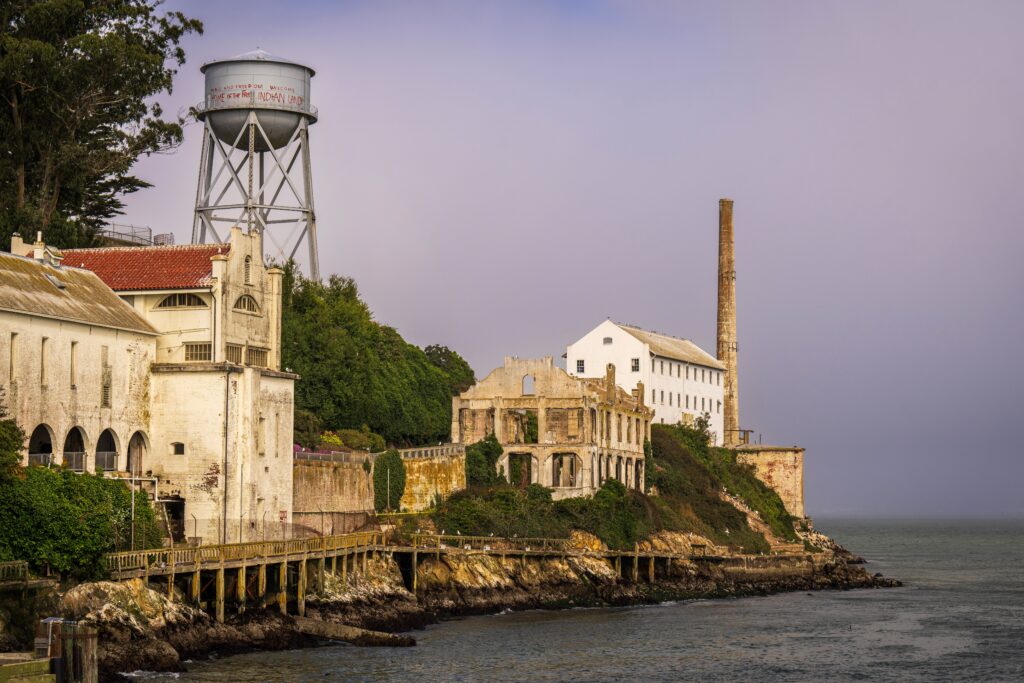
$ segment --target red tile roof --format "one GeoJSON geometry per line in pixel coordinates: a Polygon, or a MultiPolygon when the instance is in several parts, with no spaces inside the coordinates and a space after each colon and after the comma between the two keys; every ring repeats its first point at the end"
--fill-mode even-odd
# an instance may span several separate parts
{"type": "Polygon", "coordinates": [[[187,289],[209,286],[212,273],[211,256],[225,254],[231,249],[229,244],[204,244],[200,245],[178,245],[143,247],[113,247],[63,250],[64,265],[92,270],[108,287],[116,291],[128,291],[174,289],[187,289]]]}

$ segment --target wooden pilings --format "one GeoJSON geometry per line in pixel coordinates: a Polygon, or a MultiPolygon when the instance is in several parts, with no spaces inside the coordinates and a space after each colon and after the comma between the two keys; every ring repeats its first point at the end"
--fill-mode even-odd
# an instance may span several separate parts
{"type": "Polygon", "coordinates": [[[216,570],[215,583],[215,608],[216,622],[223,623],[225,619],[225,610],[224,593],[225,587],[224,583],[225,575],[225,569],[221,567],[216,570]]]}
{"type": "Polygon", "coordinates": [[[307,578],[307,562],[306,558],[302,558],[299,563],[299,567],[296,591],[297,613],[300,617],[305,615],[305,598],[307,578]]]}
{"type": "Polygon", "coordinates": [[[287,614],[287,560],[280,562],[279,569],[279,578],[277,600],[279,609],[282,614],[287,614]]]}

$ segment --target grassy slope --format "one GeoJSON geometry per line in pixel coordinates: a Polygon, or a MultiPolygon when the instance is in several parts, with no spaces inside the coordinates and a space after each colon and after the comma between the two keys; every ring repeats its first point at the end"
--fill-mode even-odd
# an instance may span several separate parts
{"type": "Polygon", "coordinates": [[[780,538],[795,539],[792,522],[777,495],[755,478],[750,467],[738,464],[730,451],[708,447],[698,431],[682,427],[657,425],[652,434],[653,455],[649,481],[657,488],[658,495],[651,496],[627,490],[616,481],[607,482],[595,496],[553,502],[549,490],[535,485],[522,489],[503,485],[474,488],[456,493],[442,502],[432,517],[437,530],[461,534],[531,537],[566,537],[573,528],[593,533],[612,548],[625,549],[659,531],[695,532],[723,545],[750,552],[766,552],[770,547],[763,536],[749,527],[745,514],[718,495],[723,488],[744,500],[752,509],[757,510],[780,538]]]}

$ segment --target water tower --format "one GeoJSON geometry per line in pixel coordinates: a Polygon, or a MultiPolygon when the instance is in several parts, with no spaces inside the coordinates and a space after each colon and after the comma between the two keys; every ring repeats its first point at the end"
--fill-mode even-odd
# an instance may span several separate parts
{"type": "Polygon", "coordinates": [[[205,75],[205,101],[197,107],[198,118],[204,122],[204,129],[192,243],[220,242],[230,228],[237,225],[264,235],[264,256],[280,261],[295,257],[304,240],[308,247],[308,275],[319,280],[315,211],[313,202],[308,127],[318,119],[316,109],[310,105],[310,82],[314,70],[258,49],[229,59],[208,63],[200,69],[205,75]]]}

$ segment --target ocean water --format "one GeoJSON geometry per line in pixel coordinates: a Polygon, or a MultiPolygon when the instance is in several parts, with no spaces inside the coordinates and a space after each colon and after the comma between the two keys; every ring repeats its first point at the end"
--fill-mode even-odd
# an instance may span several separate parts
{"type": "Polygon", "coordinates": [[[765,597],[683,602],[644,607],[510,613],[445,622],[414,633],[419,646],[405,649],[358,648],[342,645],[295,651],[250,654],[190,665],[190,671],[172,678],[192,682],[412,681],[645,681],[1024,681],[1024,521],[855,521],[819,520],[817,526],[869,561],[868,570],[903,580],[904,588],[783,594],[765,597]]]}

